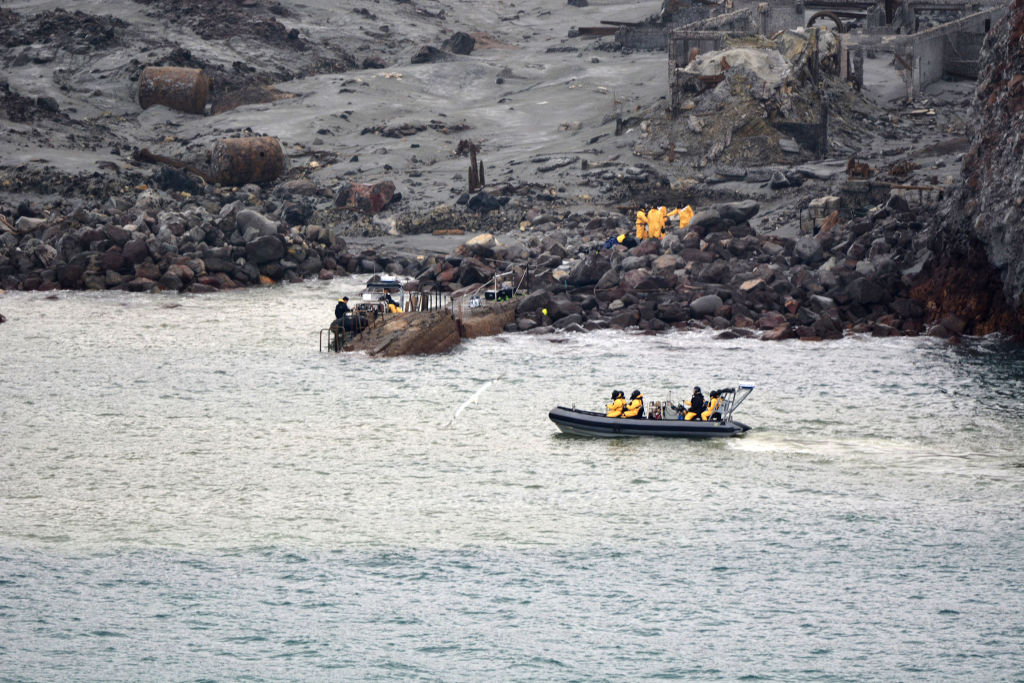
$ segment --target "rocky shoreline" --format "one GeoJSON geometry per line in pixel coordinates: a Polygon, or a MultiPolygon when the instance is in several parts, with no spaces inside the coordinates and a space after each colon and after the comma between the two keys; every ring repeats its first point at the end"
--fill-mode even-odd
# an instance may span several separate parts
{"type": "MultiPolygon", "coordinates": [[[[456,13],[410,5],[392,15],[396,29],[353,27],[352,53],[326,29],[339,18],[334,8],[240,0],[231,8],[194,0],[167,19],[162,2],[126,3],[125,20],[85,12],[6,10],[5,56],[13,77],[0,82],[4,142],[17,147],[17,160],[0,164],[0,290],[81,290],[170,291],[199,294],[241,287],[385,272],[412,279],[407,287],[470,296],[501,272],[530,273],[529,288],[504,331],[716,329],[723,337],[756,335],[764,339],[836,339],[847,333],[943,336],[1001,332],[1024,339],[1020,302],[1019,171],[1012,168],[1021,98],[1020,55],[1005,45],[1020,34],[1022,3],[983,54],[990,64],[973,99],[954,89],[930,109],[906,102],[886,112],[839,81],[829,82],[835,154],[816,160],[797,145],[772,148],[791,163],[728,163],[736,144],[715,163],[717,131],[695,119],[665,123],[664,106],[631,79],[648,72],[655,57],[632,54],[605,41],[581,48],[578,39],[559,37],[546,8],[532,6],[509,18],[474,17],[492,33],[453,31],[456,13]],[[591,66],[618,60],[606,70],[638,104],[581,120],[557,123],[535,103],[521,124],[546,143],[479,126],[502,112],[508,122],[521,115],[512,98],[549,82],[530,75],[587,55],[591,66]],[[286,167],[277,179],[262,184],[218,185],[186,168],[146,163],[165,155],[197,160],[215,136],[262,136],[275,127],[292,138],[282,140],[286,167]],[[143,47],[169,27],[173,36],[157,45],[149,62],[203,68],[218,86],[209,116],[179,114],[158,106],[140,113],[128,89],[139,77],[143,47]],[[427,92],[478,71],[493,97],[474,119],[420,112],[427,92]],[[604,247],[608,238],[633,231],[633,211],[668,204],[698,209],[689,225],[632,247],[604,247]],[[56,64],[63,53],[106,58],[115,68],[75,83],[56,64]],[[221,44],[237,15],[246,27],[233,49],[247,51],[257,68],[226,64],[221,44]],[[406,95],[417,115],[357,123],[367,112],[406,95]],[[681,133],[708,149],[690,159],[674,157],[681,133]],[[60,86],[53,94],[25,94],[40,70],[60,86]],[[403,248],[400,237],[412,235],[437,239],[430,249],[403,248]],[[463,171],[481,144],[489,164],[470,168],[469,191],[463,171]],[[305,111],[349,105],[306,124],[305,111]],[[511,50],[512,24],[520,27],[524,55],[511,50]],[[281,93],[270,85],[291,79],[297,93],[281,93]],[[986,131],[972,130],[966,121],[972,114],[987,124],[986,131]],[[505,51],[473,61],[467,55],[495,48],[505,51]],[[948,175],[963,159],[965,182],[948,175]],[[401,64],[419,81],[404,84],[401,64]],[[408,35],[423,44],[405,52],[408,35]],[[262,121],[260,133],[239,123],[262,121]],[[846,157],[860,144],[861,162],[846,157]]],[[[702,103],[711,122],[736,96],[757,109],[746,93],[756,72],[735,70],[702,103]]],[[[573,75],[565,89],[545,89],[566,111],[582,96],[573,75]]],[[[381,22],[376,14],[356,10],[360,22],[381,22]]],[[[744,153],[756,155],[768,138],[762,135],[744,153]]],[[[603,99],[607,87],[586,90],[603,99]]]]}
{"type": "Polygon", "coordinates": [[[387,247],[352,250],[341,235],[314,224],[288,225],[288,208],[303,197],[326,194],[310,180],[291,180],[266,189],[253,185],[233,191],[215,190],[201,198],[149,188],[137,191],[130,206],[124,195],[110,199],[103,209],[77,209],[65,216],[34,217],[28,205],[0,237],[0,286],[8,290],[109,289],[144,292],[167,290],[196,293],[358,273],[388,272],[414,279],[406,287],[469,296],[498,274],[514,268],[520,275],[530,269],[529,294],[518,300],[516,320],[505,331],[582,331],[612,327],[654,331],[712,327],[727,336],[759,334],[764,339],[832,339],[850,331],[882,336],[925,333],[948,337],[968,332],[968,321],[949,315],[933,321],[913,292],[927,266],[936,259],[929,246],[934,237],[897,193],[856,221],[836,222],[797,238],[759,234],[750,223],[761,207],[753,200],[715,204],[699,210],[684,231],[670,227],[664,240],[646,239],[633,248],[604,246],[608,238],[634,229],[625,215],[608,211],[549,213],[530,208],[520,217],[503,208],[487,213],[483,222],[499,226],[515,225],[516,231],[479,235],[446,254],[400,253],[387,247]]]}

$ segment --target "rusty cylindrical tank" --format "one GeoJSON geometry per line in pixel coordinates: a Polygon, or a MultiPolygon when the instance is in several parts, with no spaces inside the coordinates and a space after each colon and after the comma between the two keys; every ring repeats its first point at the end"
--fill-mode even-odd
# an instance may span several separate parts
{"type": "Polygon", "coordinates": [[[211,171],[216,183],[224,185],[241,185],[249,183],[262,183],[274,180],[284,171],[284,155],[279,139],[271,136],[257,137],[227,138],[216,141],[211,156],[211,171]]]}
{"type": "Polygon", "coordinates": [[[144,109],[157,104],[161,104],[173,109],[194,114],[203,114],[209,97],[210,79],[199,69],[195,68],[148,66],[143,69],[138,81],[138,97],[140,106],[144,109]]]}

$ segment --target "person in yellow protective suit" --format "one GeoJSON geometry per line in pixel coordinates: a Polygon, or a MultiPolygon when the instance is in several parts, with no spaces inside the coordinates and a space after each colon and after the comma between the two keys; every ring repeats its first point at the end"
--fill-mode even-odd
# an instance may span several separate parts
{"type": "Polygon", "coordinates": [[[664,228],[668,213],[666,207],[662,206],[650,210],[647,215],[648,221],[648,235],[652,238],[662,239],[664,235],[664,228]]]}
{"type": "Polygon", "coordinates": [[[695,213],[693,209],[689,204],[685,207],[681,208],[676,208],[667,214],[667,217],[679,216],[679,226],[680,230],[685,229],[689,224],[695,213]]]}
{"type": "Polygon", "coordinates": [[[634,390],[631,395],[630,400],[626,409],[622,414],[623,418],[644,418],[643,394],[638,390],[634,390]]]}
{"type": "Polygon", "coordinates": [[[389,313],[401,313],[402,309],[395,300],[391,297],[390,290],[385,289],[382,299],[386,303],[389,313]]]}
{"type": "Polygon", "coordinates": [[[702,393],[699,387],[694,387],[694,391],[689,402],[687,404],[687,410],[683,418],[688,421],[696,419],[701,420],[701,415],[705,408],[705,401],[702,393]]]}
{"type": "Polygon", "coordinates": [[[642,209],[637,211],[636,216],[635,229],[636,227],[636,239],[641,240],[648,237],[648,218],[645,212],[642,209]]]}
{"type": "Polygon", "coordinates": [[[626,405],[624,394],[621,390],[613,390],[612,395],[612,403],[606,405],[606,417],[616,418],[621,417],[626,405]]]}
{"type": "Polygon", "coordinates": [[[718,409],[721,404],[721,398],[718,391],[712,391],[709,396],[709,400],[707,402],[705,410],[701,414],[701,419],[705,421],[709,420],[718,409]]]}

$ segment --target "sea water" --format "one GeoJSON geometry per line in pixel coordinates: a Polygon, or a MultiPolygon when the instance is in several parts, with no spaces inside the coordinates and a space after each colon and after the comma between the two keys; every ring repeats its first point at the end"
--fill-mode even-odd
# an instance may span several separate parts
{"type": "Polygon", "coordinates": [[[952,345],[935,339],[854,337],[819,343],[716,340],[712,333],[507,335],[467,341],[448,355],[386,359],[319,352],[318,337],[341,294],[358,295],[359,281],[345,279],[196,296],[113,293],[7,293],[0,301],[8,322],[0,326],[0,679],[5,680],[791,680],[1020,680],[1024,675],[1024,403],[1024,352],[991,337],[952,345]],[[599,409],[615,389],[643,391],[647,400],[679,399],[743,382],[758,386],[735,416],[754,428],[743,437],[717,440],[589,439],[561,435],[546,414],[555,405],[599,409]]]}

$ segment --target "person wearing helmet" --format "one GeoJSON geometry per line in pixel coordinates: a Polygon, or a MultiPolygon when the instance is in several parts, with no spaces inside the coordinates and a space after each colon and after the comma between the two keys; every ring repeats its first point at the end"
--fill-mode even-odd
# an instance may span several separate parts
{"type": "Polygon", "coordinates": [[[612,395],[612,403],[606,405],[606,417],[616,418],[621,417],[626,405],[626,401],[624,397],[624,393],[620,390],[613,390],[612,395]]]}
{"type": "Polygon", "coordinates": [[[701,420],[701,415],[705,408],[705,401],[700,388],[695,386],[690,400],[687,405],[687,411],[684,417],[685,420],[701,420]]]}
{"type": "Polygon", "coordinates": [[[701,414],[701,420],[707,421],[710,419],[720,419],[714,417],[716,412],[721,404],[721,399],[719,391],[714,390],[709,393],[709,398],[705,407],[701,414]]]}
{"type": "Polygon", "coordinates": [[[623,418],[644,418],[644,411],[643,396],[640,390],[634,390],[631,395],[630,400],[625,411],[622,415],[623,418]]]}

